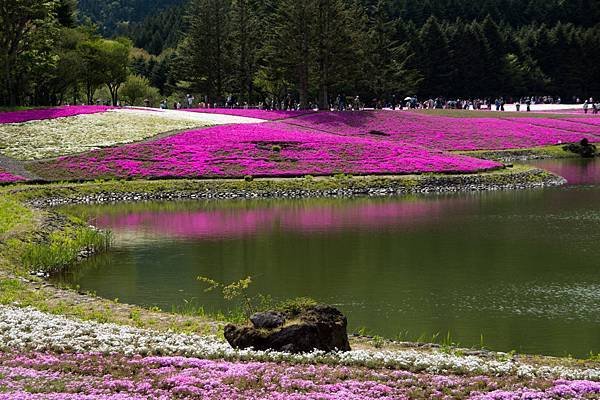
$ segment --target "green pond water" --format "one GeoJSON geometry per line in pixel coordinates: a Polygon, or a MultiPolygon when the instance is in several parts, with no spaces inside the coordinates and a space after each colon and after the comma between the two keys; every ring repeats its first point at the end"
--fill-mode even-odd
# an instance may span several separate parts
{"type": "Polygon", "coordinates": [[[252,291],[279,299],[306,296],[338,306],[348,317],[350,332],[365,327],[368,333],[403,339],[446,337],[463,346],[479,346],[482,336],[485,347],[496,350],[582,357],[600,352],[600,163],[566,160],[539,162],[543,166],[567,177],[571,185],[554,189],[384,198],[281,200],[193,201],[70,207],[71,211],[114,233],[114,249],[107,254],[96,256],[53,279],[73,284],[107,298],[168,310],[188,304],[201,305],[209,312],[225,311],[235,306],[213,293],[206,293],[196,277],[201,275],[225,282],[253,276],[252,291]]]}

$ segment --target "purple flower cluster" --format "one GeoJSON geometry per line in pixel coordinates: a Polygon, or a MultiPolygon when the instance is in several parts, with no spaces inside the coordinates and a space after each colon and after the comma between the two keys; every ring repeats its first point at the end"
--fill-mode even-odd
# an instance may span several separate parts
{"type": "Polygon", "coordinates": [[[325,132],[343,135],[373,137],[388,141],[399,142],[430,148],[445,150],[496,150],[520,148],[526,148],[580,141],[585,136],[591,141],[600,141],[600,127],[594,119],[572,119],[568,121],[548,118],[458,118],[435,116],[406,112],[380,111],[367,111],[363,112],[334,113],[330,112],[309,114],[284,122],[325,132]]]}
{"type": "Polygon", "coordinates": [[[0,400],[49,399],[244,399],[300,400],[305,399],[353,400],[388,399],[431,399],[448,400],[457,398],[482,400],[503,399],[593,399],[600,393],[600,383],[589,381],[552,381],[540,379],[525,381],[510,377],[499,378],[479,376],[440,375],[393,370],[356,367],[260,362],[235,362],[178,357],[126,357],[118,355],[33,353],[29,354],[0,353],[0,400]]]}
{"type": "Polygon", "coordinates": [[[473,172],[494,169],[502,166],[496,162],[445,153],[410,144],[367,137],[356,137],[325,133],[276,122],[269,123],[230,125],[190,131],[155,141],[93,151],[82,155],[63,157],[56,160],[37,164],[36,171],[41,174],[52,172],[52,179],[136,178],[177,178],[265,176],[289,177],[308,175],[328,175],[338,173],[361,174],[405,174],[435,172],[448,173],[473,172]]]}
{"type": "Polygon", "coordinates": [[[23,181],[26,179],[22,177],[17,175],[14,175],[8,172],[1,168],[0,169],[0,183],[11,183],[16,182],[23,181]]]}
{"type": "Polygon", "coordinates": [[[85,114],[92,114],[104,112],[111,108],[106,106],[63,106],[59,107],[42,109],[34,109],[21,111],[5,112],[0,113],[0,124],[11,123],[18,123],[36,120],[42,120],[59,118],[85,114]]]}
{"type": "Polygon", "coordinates": [[[201,108],[196,109],[185,109],[181,111],[187,111],[201,113],[220,114],[267,120],[272,121],[296,117],[314,112],[310,110],[293,111],[277,110],[244,109],[214,108],[209,109],[201,108]]]}

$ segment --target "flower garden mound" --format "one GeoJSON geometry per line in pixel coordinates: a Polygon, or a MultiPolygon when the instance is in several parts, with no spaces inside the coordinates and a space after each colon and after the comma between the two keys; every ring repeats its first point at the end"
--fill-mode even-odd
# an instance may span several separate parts
{"type": "Polygon", "coordinates": [[[177,120],[150,114],[125,112],[119,110],[92,114],[69,116],[69,117],[5,124],[0,125],[0,153],[13,158],[23,160],[31,160],[84,152],[90,150],[148,139],[164,132],[185,130],[209,125],[205,122],[189,120],[177,120]]]}
{"type": "Polygon", "coordinates": [[[445,150],[496,150],[528,148],[580,141],[584,136],[591,141],[600,141],[600,127],[587,126],[577,122],[538,118],[534,119],[518,118],[509,119],[489,118],[457,118],[421,115],[417,113],[387,111],[342,112],[340,113],[328,112],[305,115],[284,122],[326,132],[341,135],[370,137],[393,142],[400,142],[430,148],[445,150]]]}
{"type": "Polygon", "coordinates": [[[16,182],[23,181],[26,179],[22,177],[17,175],[14,175],[1,168],[0,169],[0,183],[11,183],[16,182]]]}
{"type": "Polygon", "coordinates": [[[199,109],[185,109],[185,111],[191,112],[213,114],[218,114],[236,116],[259,119],[272,121],[296,117],[314,112],[311,110],[295,111],[273,110],[245,109],[233,109],[223,108],[203,109],[197,108],[199,109]]]}
{"type": "Polygon", "coordinates": [[[61,180],[109,178],[226,178],[243,177],[249,175],[257,177],[289,177],[308,175],[329,175],[339,173],[360,174],[454,173],[476,172],[500,168],[501,164],[491,161],[449,154],[408,144],[382,141],[370,138],[342,136],[303,129],[280,123],[255,124],[223,126],[186,132],[157,141],[95,151],[77,156],[63,157],[56,160],[36,164],[33,169],[43,177],[61,180]]]}
{"type": "Polygon", "coordinates": [[[376,368],[388,368],[468,375],[518,376],[524,378],[538,378],[600,381],[600,368],[587,366],[573,367],[559,365],[529,364],[507,357],[502,358],[458,355],[448,352],[407,349],[401,350],[356,350],[328,353],[317,351],[310,353],[294,354],[270,351],[237,350],[213,336],[164,332],[118,325],[79,320],[42,312],[34,309],[0,305],[0,351],[49,351],[61,353],[83,353],[122,354],[128,356],[179,356],[236,361],[283,361],[291,363],[322,363],[351,366],[372,366],[376,368]]]}
{"type": "Polygon", "coordinates": [[[42,109],[36,109],[20,111],[6,112],[0,112],[0,124],[13,123],[18,123],[36,120],[43,120],[67,117],[78,115],[101,113],[110,109],[113,107],[101,106],[63,106],[59,107],[42,109]]]}

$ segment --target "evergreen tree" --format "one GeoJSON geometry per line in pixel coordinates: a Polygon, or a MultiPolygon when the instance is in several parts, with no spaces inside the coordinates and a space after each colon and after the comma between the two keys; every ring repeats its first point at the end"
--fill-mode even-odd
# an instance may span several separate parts
{"type": "Polygon", "coordinates": [[[309,75],[313,57],[311,50],[314,37],[312,33],[315,19],[315,11],[314,4],[310,1],[280,0],[276,11],[271,20],[268,42],[263,53],[264,61],[258,76],[258,82],[275,100],[286,95],[290,84],[294,85],[298,92],[300,107],[307,108],[309,103],[309,75]]]}
{"type": "Polygon", "coordinates": [[[179,80],[191,82],[191,89],[197,92],[204,93],[208,98],[209,102],[220,102],[225,91],[229,89],[229,84],[231,77],[231,19],[230,10],[231,4],[229,0],[192,0],[187,16],[188,22],[188,32],[186,37],[179,47],[180,64],[177,72],[179,80]]]}
{"type": "Polygon", "coordinates": [[[452,75],[451,63],[451,54],[447,39],[438,22],[435,17],[430,17],[425,24],[419,33],[418,58],[419,56],[419,70],[423,76],[423,80],[420,89],[420,95],[435,97],[445,95],[450,84],[450,79],[452,75]]]}
{"type": "MultiPolygon", "coordinates": [[[[358,73],[363,72],[361,60],[364,60],[364,54],[365,46],[363,42],[366,36],[366,16],[354,2],[342,0],[316,0],[315,35],[315,56],[316,80],[318,88],[319,109],[329,109],[331,89],[344,90],[344,82],[352,81],[358,73]]],[[[345,93],[337,93],[343,96],[345,93]]]]}

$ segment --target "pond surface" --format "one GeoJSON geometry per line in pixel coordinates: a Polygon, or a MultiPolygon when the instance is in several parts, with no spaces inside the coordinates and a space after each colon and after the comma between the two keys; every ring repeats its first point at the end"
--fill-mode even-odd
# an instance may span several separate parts
{"type": "Polygon", "coordinates": [[[116,244],[110,253],[94,257],[56,279],[73,284],[107,298],[169,310],[189,304],[201,305],[208,311],[226,310],[233,306],[214,293],[205,293],[196,276],[203,275],[223,282],[253,276],[252,291],[281,299],[306,296],[337,305],[348,317],[351,332],[365,326],[368,333],[411,340],[447,336],[462,346],[478,346],[482,340],[487,349],[583,357],[600,351],[600,162],[564,161],[542,161],[537,164],[566,176],[571,185],[555,189],[388,198],[228,201],[194,201],[71,207],[71,211],[86,217],[96,225],[114,231],[116,244]]]}

